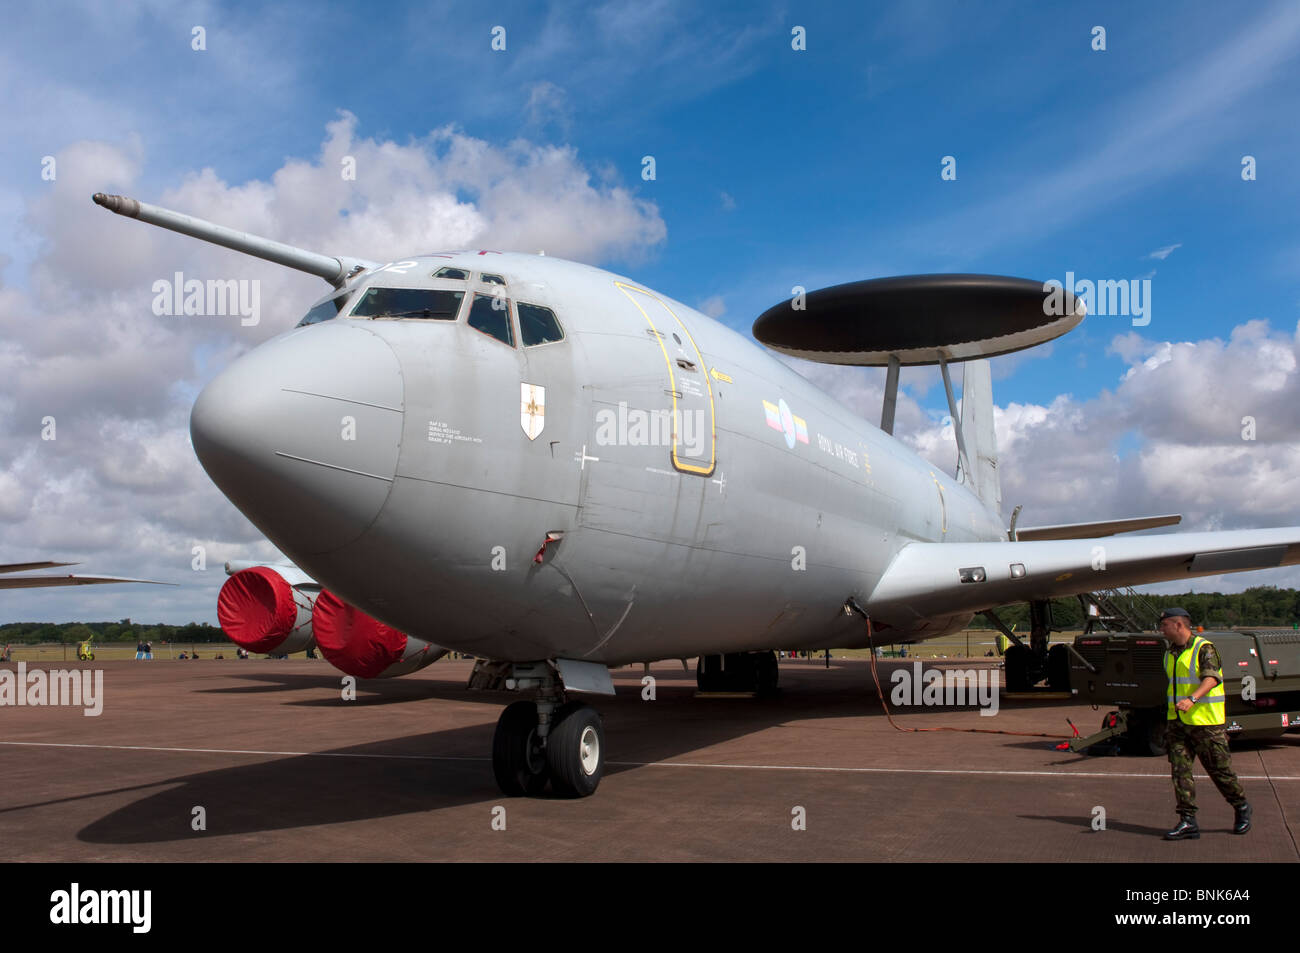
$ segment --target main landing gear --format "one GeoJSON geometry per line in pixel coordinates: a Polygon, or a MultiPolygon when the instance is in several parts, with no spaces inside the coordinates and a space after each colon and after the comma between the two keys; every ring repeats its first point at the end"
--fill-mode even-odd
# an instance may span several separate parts
{"type": "Polygon", "coordinates": [[[728,692],[752,692],[768,696],[778,690],[779,670],[775,651],[762,652],[732,653],[724,655],[700,656],[697,662],[697,689],[703,693],[728,692]]]}
{"type": "Polygon", "coordinates": [[[1050,600],[1033,600],[1029,602],[1031,621],[1030,644],[1026,645],[989,610],[983,614],[1014,642],[1004,653],[1004,670],[1006,690],[1013,693],[1029,692],[1045,680],[1048,691],[1070,691],[1070,667],[1068,649],[1064,644],[1049,646],[1050,633],[1056,629],[1053,621],[1050,600]]]}
{"type": "Polygon", "coordinates": [[[554,669],[547,663],[513,664],[511,677],[503,679],[502,686],[513,690],[537,689],[536,701],[518,701],[507,706],[498,720],[493,741],[493,771],[500,789],[508,796],[541,796],[549,784],[555,795],[572,798],[591,796],[597,788],[603,775],[605,745],[603,724],[600,714],[588,704],[564,701],[564,690],[554,669]]]}

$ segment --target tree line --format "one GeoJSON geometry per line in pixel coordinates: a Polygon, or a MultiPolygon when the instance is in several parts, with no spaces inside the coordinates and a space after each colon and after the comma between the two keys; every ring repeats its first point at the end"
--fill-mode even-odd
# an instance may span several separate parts
{"type": "MultiPolygon", "coordinates": [[[[1139,593],[1142,609],[1149,605],[1155,614],[1169,607],[1182,607],[1190,613],[1193,624],[1207,628],[1278,627],[1293,627],[1300,622],[1300,590],[1270,586],[1251,587],[1239,593],[1188,593],[1173,595],[1159,595],[1139,593]]],[[[1078,598],[1052,600],[1053,627],[1062,630],[1075,630],[1084,628],[1086,616],[1078,598]]],[[[1018,633],[1030,629],[1029,606],[1025,602],[997,609],[997,616],[1009,627],[1014,625],[1018,633]]],[[[992,624],[980,615],[971,622],[971,628],[993,628],[992,624]]],[[[1127,600],[1122,597],[1117,602],[1127,606],[1127,600]]],[[[1154,622],[1154,617],[1143,621],[1154,622]]]]}
{"type": "MultiPolygon", "coordinates": [[[[1251,627],[1292,627],[1300,623],[1300,590],[1259,585],[1237,593],[1188,593],[1176,595],[1139,594],[1140,598],[1156,612],[1174,606],[1185,608],[1192,615],[1193,624],[1210,628],[1251,627]]],[[[0,625],[0,644],[75,643],[92,639],[102,642],[205,643],[230,641],[222,629],[205,622],[180,625],[133,623],[129,617],[115,622],[64,623],[18,622],[0,625]]],[[[1083,629],[1086,617],[1078,599],[1057,599],[1052,601],[1054,628],[1061,630],[1083,629]]],[[[1029,608],[1024,602],[997,609],[998,618],[1019,632],[1030,629],[1029,608]]],[[[979,629],[993,628],[992,623],[977,615],[970,626],[979,629]]]]}
{"type": "Polygon", "coordinates": [[[115,622],[73,622],[65,623],[17,622],[0,625],[0,648],[3,644],[78,643],[91,639],[100,642],[131,642],[146,641],[156,644],[171,642],[180,643],[230,642],[222,629],[205,622],[180,625],[133,623],[129,617],[115,622]]]}

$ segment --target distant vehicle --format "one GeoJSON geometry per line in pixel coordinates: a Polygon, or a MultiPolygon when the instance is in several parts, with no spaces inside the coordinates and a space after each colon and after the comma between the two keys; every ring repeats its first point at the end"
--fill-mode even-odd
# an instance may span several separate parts
{"type": "Polygon", "coordinates": [[[93,646],[93,639],[88,639],[78,644],[77,649],[77,658],[81,661],[93,661],[95,657],[93,646]]]}

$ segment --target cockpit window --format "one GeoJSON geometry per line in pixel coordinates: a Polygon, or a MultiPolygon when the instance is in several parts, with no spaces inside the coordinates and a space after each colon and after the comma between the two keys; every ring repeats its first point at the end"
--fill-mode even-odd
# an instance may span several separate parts
{"type": "Polygon", "coordinates": [[[525,347],[563,340],[564,333],[553,311],[545,307],[518,302],[516,306],[520,324],[521,340],[525,347]]]}
{"type": "Polygon", "coordinates": [[[468,325],[501,341],[512,347],[514,346],[509,315],[508,302],[506,298],[483,294],[475,294],[468,318],[468,325]]]}
{"type": "Polygon", "coordinates": [[[329,320],[337,316],[346,305],[348,294],[344,293],[333,297],[312,307],[295,327],[303,327],[329,320]]]}
{"type": "Polygon", "coordinates": [[[460,280],[467,280],[469,277],[469,271],[459,268],[447,266],[439,269],[431,275],[431,277],[460,280]]]}
{"type": "Polygon", "coordinates": [[[370,287],[366,290],[352,311],[352,317],[387,318],[419,318],[439,320],[456,320],[465,292],[446,289],[398,288],[370,287]]]}
{"type": "Polygon", "coordinates": [[[502,276],[493,274],[487,274],[485,273],[480,275],[480,281],[486,284],[503,285],[507,284],[502,276]]]}

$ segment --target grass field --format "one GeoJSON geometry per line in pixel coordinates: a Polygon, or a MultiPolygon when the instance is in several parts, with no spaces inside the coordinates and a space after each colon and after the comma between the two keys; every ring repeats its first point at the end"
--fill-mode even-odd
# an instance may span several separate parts
{"type": "MultiPolygon", "coordinates": [[[[940,639],[907,646],[908,658],[982,658],[991,650],[996,652],[996,632],[989,630],[967,630],[940,639]]],[[[191,643],[154,644],[154,661],[176,659],[183,651],[188,657],[196,648],[201,659],[212,659],[220,653],[228,660],[236,659],[234,643],[220,643],[191,643]]],[[[12,645],[13,661],[44,662],[76,661],[77,644],[12,645]]],[[[130,659],[135,658],[135,643],[93,643],[95,661],[130,659]]],[[[866,658],[871,653],[866,649],[848,649],[832,648],[834,658],[866,658]]],[[[1079,631],[1054,633],[1053,641],[1072,641],[1079,631]]],[[[301,652],[290,656],[297,659],[305,658],[305,653],[301,652]]]]}
{"type": "MultiPolygon", "coordinates": [[[[197,649],[200,659],[212,659],[219,654],[230,660],[236,659],[236,647],[232,642],[219,643],[174,643],[165,645],[157,643],[153,645],[153,661],[177,659],[183,651],[188,657],[197,649]]],[[[12,645],[12,661],[43,662],[77,661],[77,643],[58,644],[12,645]]],[[[95,661],[134,659],[136,653],[135,642],[125,643],[97,643],[92,645],[95,661]]],[[[300,652],[289,657],[301,659],[306,655],[300,652]]]]}

